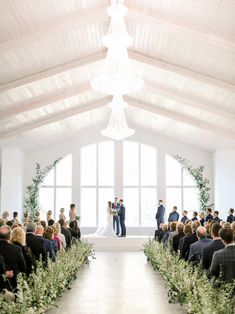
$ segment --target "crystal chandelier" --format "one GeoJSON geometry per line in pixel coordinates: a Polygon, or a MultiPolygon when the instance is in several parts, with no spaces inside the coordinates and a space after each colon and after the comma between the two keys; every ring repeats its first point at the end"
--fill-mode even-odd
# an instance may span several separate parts
{"type": "Polygon", "coordinates": [[[128,128],[124,110],[128,104],[123,101],[123,95],[137,91],[142,88],[144,83],[142,79],[135,77],[132,72],[130,63],[129,61],[127,48],[133,43],[133,38],[127,34],[124,18],[128,10],[123,4],[123,0],[112,0],[111,5],[107,10],[108,15],[111,16],[111,20],[108,32],[102,39],[103,45],[108,48],[107,54],[101,74],[101,75],[91,80],[91,85],[94,90],[107,94],[113,95],[113,99],[109,106],[112,110],[110,120],[107,128],[101,131],[102,135],[118,140],[125,138],[134,134],[135,130],[128,128]]]}

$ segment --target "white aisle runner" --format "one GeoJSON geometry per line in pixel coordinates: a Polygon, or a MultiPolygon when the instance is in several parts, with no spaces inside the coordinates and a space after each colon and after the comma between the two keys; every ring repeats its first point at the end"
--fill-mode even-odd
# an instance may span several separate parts
{"type": "Polygon", "coordinates": [[[158,273],[153,271],[152,267],[147,263],[143,252],[96,252],[96,259],[91,262],[89,266],[84,266],[81,270],[77,280],[72,285],[72,290],[66,291],[58,302],[59,307],[48,312],[51,314],[117,314],[167,314],[182,313],[180,306],[168,303],[166,290],[164,288],[164,281],[158,273]]]}

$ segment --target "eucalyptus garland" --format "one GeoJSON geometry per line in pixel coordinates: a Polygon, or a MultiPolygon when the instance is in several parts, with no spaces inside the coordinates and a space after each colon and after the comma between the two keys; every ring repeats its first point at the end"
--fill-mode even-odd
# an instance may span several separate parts
{"type": "Polygon", "coordinates": [[[39,212],[39,191],[40,187],[48,173],[57,165],[62,158],[61,157],[56,160],[50,165],[42,169],[39,163],[36,163],[36,174],[34,178],[32,179],[33,183],[30,185],[26,187],[25,202],[24,207],[24,211],[29,214],[30,218],[34,220],[35,214],[38,210],[39,212]]]}
{"type": "Polygon", "coordinates": [[[166,285],[168,292],[169,303],[179,303],[186,308],[187,313],[196,314],[234,314],[235,304],[235,300],[234,296],[235,290],[235,281],[228,284],[212,285],[209,281],[205,273],[198,267],[194,267],[187,262],[179,258],[179,256],[171,253],[169,248],[165,247],[161,244],[153,240],[149,240],[149,242],[144,245],[144,252],[148,260],[155,270],[159,271],[165,280],[166,285]]]}
{"type": "Polygon", "coordinates": [[[179,161],[183,168],[184,169],[188,171],[188,172],[193,178],[199,191],[199,195],[200,210],[201,210],[205,211],[207,207],[211,207],[214,205],[210,203],[210,191],[211,189],[209,183],[209,179],[204,177],[204,171],[205,165],[195,168],[191,165],[189,161],[185,159],[178,155],[173,155],[174,158],[178,161],[179,161]]]}

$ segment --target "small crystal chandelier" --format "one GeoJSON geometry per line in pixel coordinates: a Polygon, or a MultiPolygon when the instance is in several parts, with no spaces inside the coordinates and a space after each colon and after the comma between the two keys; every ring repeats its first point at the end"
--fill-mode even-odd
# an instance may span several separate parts
{"type": "Polygon", "coordinates": [[[123,4],[123,0],[111,0],[111,6],[108,7],[107,12],[110,17],[111,15],[111,21],[108,32],[102,39],[103,45],[108,48],[107,54],[101,74],[101,75],[91,80],[91,85],[94,90],[107,94],[113,95],[113,99],[109,106],[112,110],[110,120],[107,128],[101,131],[102,135],[112,138],[116,140],[120,140],[132,135],[136,132],[132,129],[128,128],[124,110],[128,106],[123,100],[123,95],[137,91],[142,88],[144,83],[142,79],[135,77],[131,69],[128,54],[127,47],[131,46],[133,42],[133,38],[127,34],[126,27],[124,20],[124,17],[128,11],[126,7],[123,4]]]}

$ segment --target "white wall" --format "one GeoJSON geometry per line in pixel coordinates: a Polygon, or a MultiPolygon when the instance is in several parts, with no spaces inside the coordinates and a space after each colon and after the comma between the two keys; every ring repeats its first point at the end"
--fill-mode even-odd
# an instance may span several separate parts
{"type": "Polygon", "coordinates": [[[1,190],[0,209],[1,213],[6,209],[10,214],[11,219],[13,211],[18,211],[20,219],[23,211],[23,200],[24,184],[23,186],[24,180],[24,154],[21,150],[11,149],[3,149],[1,153],[1,190]]]}
{"type": "Polygon", "coordinates": [[[229,208],[235,208],[235,150],[217,150],[214,154],[214,177],[215,199],[215,209],[219,211],[221,218],[226,219],[229,208]]]}

